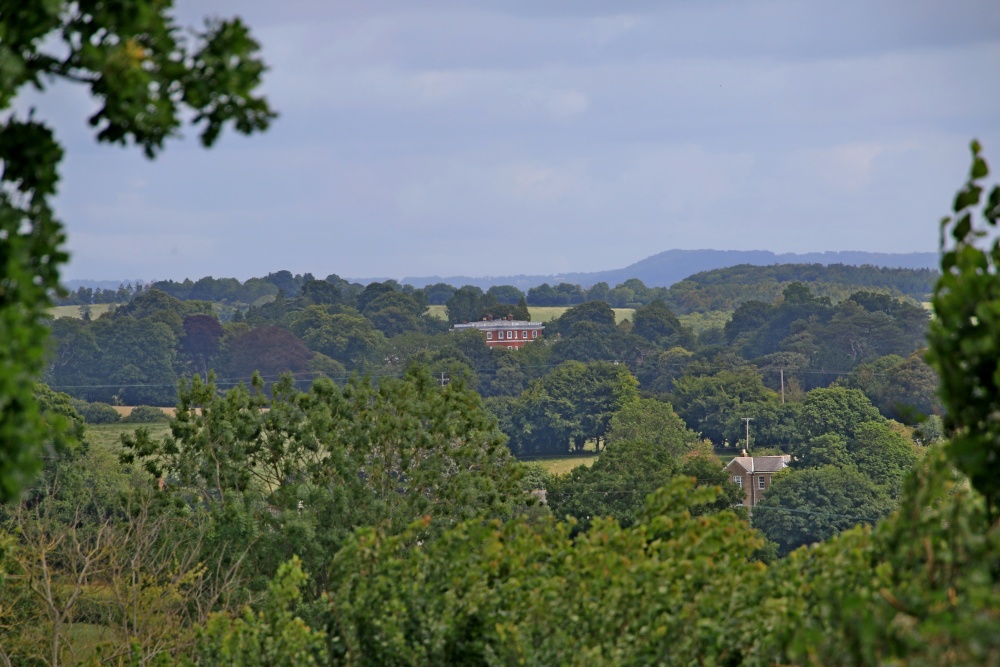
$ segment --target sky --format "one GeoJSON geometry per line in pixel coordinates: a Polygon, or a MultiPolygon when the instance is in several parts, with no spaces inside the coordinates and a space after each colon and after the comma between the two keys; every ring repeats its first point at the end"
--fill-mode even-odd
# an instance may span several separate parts
{"type": "Polygon", "coordinates": [[[269,67],[263,90],[280,116],[267,133],[247,138],[229,131],[207,152],[190,129],[153,162],[136,150],[96,144],[85,120],[95,105],[81,88],[63,84],[19,100],[52,123],[67,149],[56,210],[66,225],[71,259],[65,279],[247,278],[278,270],[349,277],[545,274],[615,269],[668,249],[759,249],[785,253],[836,250],[936,251],[939,221],[968,171],[968,141],[977,136],[1000,169],[1000,4],[994,0],[906,1],[498,0],[240,0],[179,0],[175,12],[182,25],[200,25],[203,17],[239,14],[253,29],[269,67]]]}

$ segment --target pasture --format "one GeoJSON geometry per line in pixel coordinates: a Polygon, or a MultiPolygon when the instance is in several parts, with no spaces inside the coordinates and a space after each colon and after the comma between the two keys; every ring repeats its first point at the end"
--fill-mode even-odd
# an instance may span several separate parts
{"type": "Polygon", "coordinates": [[[121,434],[131,435],[139,428],[146,428],[153,440],[159,440],[169,433],[169,422],[158,422],[146,424],[116,423],[106,424],[87,424],[86,429],[86,439],[92,447],[108,450],[117,453],[121,448],[121,434]]]}
{"type": "Polygon", "coordinates": [[[531,462],[538,463],[544,467],[549,473],[556,475],[561,475],[566,474],[575,468],[580,466],[591,467],[599,456],[594,452],[585,452],[581,454],[570,454],[547,457],[533,458],[523,459],[524,462],[531,462]]]}

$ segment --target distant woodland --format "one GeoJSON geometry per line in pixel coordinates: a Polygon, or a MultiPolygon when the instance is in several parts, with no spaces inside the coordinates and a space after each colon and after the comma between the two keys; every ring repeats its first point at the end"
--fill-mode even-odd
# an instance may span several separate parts
{"type": "Polygon", "coordinates": [[[613,408],[614,385],[624,371],[637,392],[671,402],[689,427],[719,446],[739,440],[740,417],[762,415],[755,425],[755,441],[765,446],[787,446],[797,437],[790,427],[797,399],[810,390],[830,385],[861,390],[883,416],[909,423],[940,411],[934,398],[935,376],[919,357],[929,316],[921,304],[936,273],[926,270],[811,265],[741,266],[695,274],[669,288],[648,288],[636,279],[610,286],[541,285],[524,293],[512,286],[476,287],[438,284],[419,289],[393,282],[353,284],[332,275],[323,280],[283,271],[244,281],[214,278],[124,286],[116,292],[117,307],[98,318],[88,318],[89,292],[82,288],[65,301],[79,304],[82,317],[53,320],[46,382],[78,399],[98,403],[174,405],[179,381],[196,373],[226,388],[249,382],[256,372],[269,384],[288,372],[303,389],[320,376],[342,383],[352,375],[396,376],[416,362],[444,381],[458,381],[475,390],[498,416],[514,452],[521,455],[575,451],[588,442],[602,443],[613,408]],[[449,324],[491,317],[529,318],[528,306],[568,306],[563,315],[548,323],[542,340],[519,351],[487,348],[480,333],[452,333],[449,324]],[[598,373],[609,402],[603,408],[575,401],[577,416],[548,420],[549,410],[541,396],[575,384],[563,374],[598,373]],[[693,313],[710,317],[697,333],[677,319],[693,313]],[[636,308],[631,319],[617,324],[611,307],[636,308]],[[449,323],[426,314],[430,304],[445,305],[449,323]],[[784,388],[785,403],[774,406],[784,388]]]}
{"type": "Polygon", "coordinates": [[[51,207],[64,150],[45,121],[12,108],[21,88],[55,80],[90,86],[97,140],[136,146],[153,158],[182,126],[193,124],[207,147],[229,126],[247,135],[267,128],[275,113],[256,91],[266,68],[250,30],[238,19],[208,20],[202,33],[175,24],[170,2],[22,2],[0,13],[0,108],[12,110],[0,124],[0,629],[0,666],[283,667],[418,665],[1000,665],[1000,240],[1000,187],[985,188],[988,166],[973,141],[971,169],[942,224],[941,270],[814,265],[716,267],[663,287],[649,287],[639,272],[613,280],[530,285],[366,284],[283,271],[245,281],[212,278],[74,291],[61,304],[79,317],[49,316],[65,254],[63,230],[51,207]],[[451,325],[491,318],[523,319],[542,306],[564,310],[520,350],[488,346],[482,334],[451,325]],[[763,456],[774,475],[744,478],[723,466],[763,456]]]}

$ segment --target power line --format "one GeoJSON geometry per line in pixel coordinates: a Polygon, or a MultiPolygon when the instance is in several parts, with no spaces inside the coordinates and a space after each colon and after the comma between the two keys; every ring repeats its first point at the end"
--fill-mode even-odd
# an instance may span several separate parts
{"type": "MultiPolygon", "coordinates": [[[[702,364],[694,362],[697,371],[750,370],[759,374],[770,373],[782,373],[786,370],[800,374],[849,376],[854,375],[865,375],[869,377],[891,377],[889,373],[856,370],[843,370],[788,368],[761,368],[748,364],[702,364]]],[[[262,380],[277,380],[289,374],[299,381],[300,376],[324,377],[336,381],[347,381],[354,377],[366,378],[399,377],[405,372],[405,368],[401,366],[393,368],[383,368],[364,373],[356,372],[350,374],[334,376],[325,374],[321,371],[289,371],[278,374],[260,375],[262,380]]],[[[110,384],[49,384],[52,389],[112,388],[155,388],[174,387],[177,383],[136,383],[122,384],[112,383],[110,384]]],[[[213,379],[215,386],[233,386],[251,381],[252,375],[239,378],[213,379]]],[[[521,366],[522,370],[531,372],[554,368],[566,362],[521,366]]],[[[491,368],[469,368],[474,372],[481,375],[497,374],[501,369],[491,368]]],[[[679,368],[688,368],[692,364],[676,363],[659,363],[658,367],[679,368]]],[[[594,359],[589,362],[621,363],[619,359],[594,359]]]]}

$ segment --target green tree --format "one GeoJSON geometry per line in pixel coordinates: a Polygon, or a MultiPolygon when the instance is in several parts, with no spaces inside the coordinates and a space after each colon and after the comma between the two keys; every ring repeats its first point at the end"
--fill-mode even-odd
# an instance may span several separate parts
{"type": "Polygon", "coordinates": [[[859,390],[840,387],[832,387],[811,390],[803,400],[799,418],[800,433],[805,437],[813,437],[826,434],[837,434],[849,440],[855,438],[860,425],[866,422],[884,422],[885,420],[867,397],[859,390]]]}
{"type": "Polygon", "coordinates": [[[44,378],[50,384],[58,386],[77,386],[93,383],[93,370],[100,352],[92,324],[76,318],[60,318],[51,322],[48,344],[48,365],[44,378]]]}
{"type": "Polygon", "coordinates": [[[753,509],[753,524],[770,540],[778,544],[782,556],[800,546],[822,541],[858,524],[873,524],[889,512],[893,505],[884,491],[867,476],[859,472],[830,465],[800,470],[788,470],[775,475],[766,495],[753,509]]]}
{"type": "Polygon", "coordinates": [[[765,387],[759,374],[751,368],[736,370],[723,370],[713,375],[701,376],[689,375],[675,380],[671,399],[675,409],[691,429],[718,444],[725,440],[727,423],[732,419],[746,416],[742,411],[756,404],[774,402],[778,399],[774,393],[765,387]]]}
{"type": "Polygon", "coordinates": [[[603,362],[585,363],[570,361],[559,365],[544,377],[531,383],[528,388],[518,399],[513,420],[512,446],[519,455],[546,452],[566,452],[571,444],[578,451],[582,451],[588,440],[593,440],[599,449],[613,415],[624,406],[638,398],[637,382],[624,366],[603,362]]]}
{"type": "Polygon", "coordinates": [[[918,423],[928,416],[941,413],[942,409],[940,400],[937,394],[939,379],[934,369],[926,363],[920,351],[911,354],[904,360],[886,369],[885,374],[885,382],[876,390],[873,401],[885,416],[910,424],[918,423]]]}
{"type": "Polygon", "coordinates": [[[475,321],[480,319],[480,314],[485,306],[483,291],[478,287],[466,285],[457,290],[447,299],[446,304],[448,318],[451,323],[459,323],[475,321]]]}
{"type": "Polygon", "coordinates": [[[429,304],[438,305],[445,305],[449,298],[453,295],[456,290],[450,285],[443,283],[437,283],[435,284],[426,286],[423,291],[429,304]]]}
{"type": "Polygon", "coordinates": [[[327,664],[324,632],[310,629],[294,612],[301,601],[301,590],[308,577],[302,570],[300,560],[295,557],[281,566],[269,585],[266,600],[259,612],[246,608],[242,616],[232,619],[223,613],[213,615],[198,636],[197,645],[192,655],[180,663],[188,667],[254,667],[261,665],[280,667],[310,667],[327,664]]]}
{"type": "MultiPolygon", "coordinates": [[[[168,2],[141,1],[127,5],[86,2],[75,3],[33,1],[0,3],[0,110],[7,110],[25,85],[41,89],[55,79],[87,85],[98,107],[88,122],[97,129],[97,141],[138,145],[152,158],[170,137],[176,135],[185,114],[200,128],[202,143],[211,146],[227,123],[245,135],[266,128],[274,115],[265,100],[254,93],[265,67],[256,57],[257,44],[239,19],[208,22],[204,30],[182,41],[168,2]]],[[[40,444],[45,441],[47,427],[32,396],[32,383],[44,366],[42,316],[58,286],[59,268],[66,260],[63,231],[51,208],[50,198],[55,194],[63,151],[49,127],[31,115],[8,114],[0,129],[0,284],[5,285],[0,294],[0,361],[0,502],[12,498],[41,467],[40,444]]]]}
{"type": "Polygon", "coordinates": [[[617,442],[633,441],[646,442],[664,449],[672,457],[676,458],[692,450],[698,441],[697,434],[688,429],[669,404],[655,399],[641,398],[625,404],[612,416],[607,436],[609,446],[617,442]]]}
{"type": "Polygon", "coordinates": [[[586,293],[586,297],[588,301],[608,301],[609,299],[610,287],[607,282],[601,281],[591,286],[586,293]]]}
{"type": "Polygon", "coordinates": [[[918,460],[916,449],[912,441],[892,429],[884,422],[865,422],[856,429],[855,437],[848,443],[848,449],[859,470],[885,489],[892,499],[898,497],[904,479],[918,460]]]}
{"type": "Polygon", "coordinates": [[[848,451],[846,439],[840,435],[830,433],[811,438],[802,443],[798,444],[791,449],[792,458],[791,467],[798,469],[817,468],[828,465],[843,469],[857,470],[857,466],[848,451]]]}
{"type": "Polygon", "coordinates": [[[130,302],[122,305],[115,309],[113,317],[129,317],[163,323],[170,327],[177,336],[183,335],[183,318],[189,315],[200,314],[214,315],[211,304],[207,302],[189,300],[183,302],[159,290],[151,289],[138,296],[130,302]]]}
{"type": "Polygon", "coordinates": [[[100,318],[91,325],[99,351],[90,370],[90,384],[95,386],[69,390],[76,395],[91,400],[136,405],[142,404],[171,405],[175,400],[178,377],[176,370],[178,338],[168,325],[152,319],[137,319],[130,317],[100,318]]]}
{"type": "Polygon", "coordinates": [[[570,337],[576,333],[579,326],[586,323],[594,325],[595,330],[601,334],[607,336],[613,335],[616,331],[616,321],[614,312],[605,302],[597,301],[592,301],[570,308],[559,317],[547,324],[547,331],[548,335],[559,334],[570,337]]]}
{"type": "Polygon", "coordinates": [[[343,297],[340,290],[334,285],[327,281],[311,280],[304,283],[301,290],[301,296],[309,305],[338,305],[343,303],[343,297]]]}
{"type": "Polygon", "coordinates": [[[957,194],[952,208],[954,215],[941,220],[942,273],[935,287],[932,303],[936,317],[930,324],[928,360],[941,377],[940,395],[945,409],[945,425],[951,436],[950,452],[957,466],[970,477],[973,484],[986,498],[991,512],[995,514],[1000,506],[1000,476],[996,475],[1000,462],[1000,426],[997,422],[995,398],[1000,394],[1000,379],[996,371],[1000,357],[1000,273],[1000,240],[994,239],[989,250],[977,248],[978,239],[989,234],[1000,218],[1000,186],[993,186],[984,203],[982,180],[990,173],[978,142],[972,142],[972,165],[967,183],[957,194]],[[986,225],[983,229],[976,219],[976,208],[983,202],[979,214],[986,225]]]}
{"type": "Polygon", "coordinates": [[[344,313],[333,315],[321,326],[307,330],[303,339],[310,349],[320,352],[338,361],[351,370],[361,370],[374,356],[384,343],[384,337],[369,320],[361,316],[344,313]]]}
{"type": "Polygon", "coordinates": [[[516,305],[525,298],[525,294],[519,289],[510,285],[496,285],[489,288],[486,293],[495,299],[497,303],[508,305],[516,305]]]}
{"type": "Polygon", "coordinates": [[[442,388],[426,370],[414,367],[402,378],[384,378],[377,383],[355,378],[342,388],[321,377],[305,392],[295,391],[289,377],[272,388],[273,399],[267,400],[258,377],[249,390],[240,386],[223,396],[196,377],[183,389],[169,436],[157,442],[141,432],[126,442],[130,452],[153,476],[164,478],[180,500],[209,508],[214,526],[211,556],[228,563],[253,544],[246,557],[251,582],[272,577],[281,563],[298,554],[310,575],[313,594],[330,585],[324,563],[357,527],[378,525],[395,534],[420,517],[431,517],[424,535],[427,539],[455,522],[475,516],[505,516],[526,501],[519,488],[516,464],[491,418],[480,407],[479,397],[456,382],[442,388]]]}
{"type": "Polygon", "coordinates": [[[799,419],[802,403],[782,403],[776,400],[741,404],[738,411],[732,411],[725,427],[725,440],[732,447],[746,448],[746,423],[743,418],[750,418],[750,450],[755,452],[758,447],[774,447],[786,450],[802,442],[805,437],[800,430],[799,419]]]}
{"type": "Polygon", "coordinates": [[[587,531],[573,537],[571,525],[554,521],[467,522],[419,549],[411,548],[422,527],[416,524],[412,534],[391,538],[375,530],[363,530],[336,556],[332,565],[338,585],[329,592],[329,605],[322,616],[332,665],[432,664],[437,665],[503,664],[577,664],[600,665],[641,664],[695,664],[732,657],[729,618],[735,606],[734,582],[758,582],[760,566],[749,559],[763,541],[730,511],[700,516],[697,508],[715,499],[713,489],[695,489],[688,479],[675,479],[653,494],[629,529],[606,519],[595,520],[587,531]]]}
{"type": "Polygon", "coordinates": [[[685,347],[691,347],[693,340],[691,333],[685,329],[677,318],[661,300],[655,300],[651,304],[636,309],[633,318],[634,327],[631,332],[662,349],[668,349],[676,346],[685,347]]]}
{"type": "Polygon", "coordinates": [[[612,517],[620,526],[627,527],[634,523],[646,496],[665,484],[678,473],[679,459],[667,448],[646,440],[618,441],[609,445],[592,466],[579,465],[565,475],[555,478],[548,487],[547,502],[553,514],[559,519],[570,515],[577,521],[574,531],[586,531],[595,520],[604,517],[612,517]]]}

